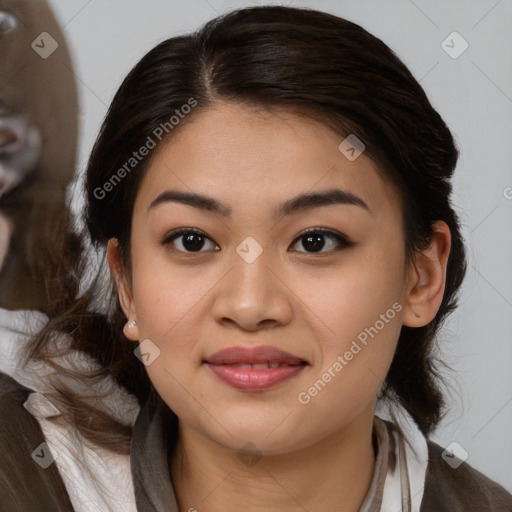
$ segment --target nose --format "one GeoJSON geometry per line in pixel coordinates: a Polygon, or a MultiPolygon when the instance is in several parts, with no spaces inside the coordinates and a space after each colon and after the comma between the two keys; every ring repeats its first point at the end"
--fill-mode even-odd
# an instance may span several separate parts
{"type": "Polygon", "coordinates": [[[291,321],[293,313],[293,294],[287,286],[284,279],[276,265],[272,265],[272,257],[271,250],[264,249],[262,253],[255,261],[249,263],[234,251],[232,259],[233,264],[231,269],[218,285],[213,305],[212,312],[216,321],[227,326],[235,326],[246,331],[256,331],[285,325],[291,321]]]}

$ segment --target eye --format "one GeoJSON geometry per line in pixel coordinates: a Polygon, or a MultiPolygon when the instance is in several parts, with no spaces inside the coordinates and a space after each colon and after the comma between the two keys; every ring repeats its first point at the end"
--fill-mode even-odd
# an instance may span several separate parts
{"type": "Polygon", "coordinates": [[[182,228],[167,235],[162,241],[162,245],[167,246],[173,244],[175,240],[182,239],[179,243],[180,247],[176,248],[178,251],[187,253],[192,252],[205,252],[200,250],[205,246],[205,240],[211,241],[214,247],[218,247],[202,232],[193,228],[182,228]]]}
{"type": "MultiPolygon", "coordinates": [[[[319,252],[326,246],[325,239],[331,239],[331,244],[327,244],[328,248],[338,246],[338,249],[333,250],[341,250],[353,246],[353,242],[350,242],[347,237],[337,232],[323,228],[310,228],[297,237],[294,242],[302,240],[302,246],[311,251],[297,251],[300,252],[313,252],[311,253],[319,252]]],[[[323,252],[329,252],[331,251],[321,251],[323,252]]]]}
{"type": "MultiPolygon", "coordinates": [[[[202,249],[209,250],[217,248],[219,250],[218,246],[207,236],[203,232],[193,228],[181,228],[168,234],[162,241],[162,245],[167,246],[171,245],[173,249],[186,253],[203,252],[202,249]],[[208,240],[213,247],[206,247],[208,240]],[[174,241],[179,241],[179,246],[174,245],[174,241]]],[[[307,251],[296,251],[313,253],[318,252],[330,252],[321,250],[326,246],[325,239],[331,239],[331,244],[327,243],[327,249],[334,247],[334,250],[341,250],[354,245],[348,238],[340,233],[324,228],[310,228],[298,236],[294,241],[295,246],[302,238],[302,245],[307,251]]]]}

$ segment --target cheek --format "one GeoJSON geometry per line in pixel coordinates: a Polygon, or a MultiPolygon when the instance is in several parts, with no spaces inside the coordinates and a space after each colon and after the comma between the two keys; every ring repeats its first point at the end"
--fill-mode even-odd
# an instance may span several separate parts
{"type": "Polygon", "coordinates": [[[195,308],[199,306],[202,299],[215,284],[215,280],[211,274],[200,271],[200,267],[170,264],[163,251],[149,251],[138,254],[134,254],[132,267],[133,271],[133,294],[136,311],[140,318],[139,329],[141,336],[152,337],[159,341],[175,338],[175,332],[188,328],[194,315],[195,308]]]}
{"type": "Polygon", "coordinates": [[[200,271],[199,266],[171,265],[165,256],[157,252],[146,252],[133,255],[132,262],[133,295],[137,314],[139,335],[140,340],[148,339],[155,344],[159,352],[158,357],[146,369],[153,384],[161,396],[172,409],[180,412],[180,416],[189,414],[191,407],[190,393],[200,400],[202,389],[196,389],[193,375],[199,368],[204,348],[200,342],[207,340],[212,329],[206,305],[209,298],[209,294],[221,277],[213,272],[200,271]]]}
{"type": "Polygon", "coordinates": [[[402,304],[404,297],[404,264],[402,256],[397,250],[393,255],[389,251],[379,250],[359,251],[349,258],[337,269],[329,273],[328,278],[324,277],[298,280],[294,289],[311,311],[315,313],[318,324],[323,323],[328,334],[325,340],[329,344],[343,343],[349,338],[357,337],[359,333],[372,326],[381,319],[381,315],[386,315],[384,320],[387,326],[389,320],[396,320],[399,307],[392,308],[394,303],[402,304]]]}
{"type": "Polygon", "coordinates": [[[402,325],[401,318],[403,307],[401,303],[398,287],[393,290],[391,285],[384,294],[375,281],[369,276],[354,283],[349,278],[345,281],[347,294],[341,294],[335,284],[325,290],[325,294],[331,294],[331,299],[317,302],[319,308],[322,303],[329,304],[329,310],[324,309],[322,321],[328,325],[332,333],[321,338],[319,345],[321,355],[312,375],[298,392],[295,399],[307,414],[304,420],[311,428],[316,428],[314,417],[325,417],[325,411],[329,411],[329,420],[321,428],[336,430],[337,425],[346,424],[356,417],[375,398],[385,378],[392,360],[402,325]]]}
{"type": "MultiPolygon", "coordinates": [[[[359,254],[344,268],[332,273],[329,279],[323,280],[321,290],[310,292],[306,301],[309,310],[314,312],[309,321],[310,325],[316,325],[321,354],[319,373],[329,382],[328,387],[334,392],[329,399],[336,400],[349,396],[353,399],[367,399],[377,391],[385,376],[392,360],[402,325],[404,270],[404,261],[398,244],[398,250],[381,250],[373,249],[359,254]]],[[[304,292],[311,283],[303,282],[304,292]]]]}
{"type": "Polygon", "coordinates": [[[151,382],[161,397],[174,412],[182,419],[193,425],[202,412],[195,409],[196,401],[202,402],[201,389],[196,389],[193,379],[200,356],[198,341],[204,337],[200,331],[197,316],[201,308],[201,298],[205,296],[209,287],[213,285],[192,275],[193,271],[185,272],[168,268],[164,273],[154,262],[150,267],[134,267],[134,298],[136,307],[140,340],[149,339],[155,344],[159,352],[157,357],[146,369],[151,382]]]}

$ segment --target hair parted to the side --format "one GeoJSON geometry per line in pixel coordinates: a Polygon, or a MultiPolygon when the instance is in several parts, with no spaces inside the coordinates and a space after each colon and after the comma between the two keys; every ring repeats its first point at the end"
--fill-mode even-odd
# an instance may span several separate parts
{"type": "MultiPolygon", "coordinates": [[[[450,228],[452,243],[448,264],[444,298],[436,317],[425,327],[415,328],[403,327],[383,391],[386,399],[401,403],[426,435],[439,424],[445,406],[435,363],[435,336],[444,319],[456,306],[457,294],[466,270],[465,252],[457,218],[450,201],[452,176],[458,155],[451,133],[407,68],[383,42],[358,25],[330,14],[309,9],[274,6],[263,6],[240,9],[214,19],[194,33],[165,40],[144,56],[126,77],[113,99],[90,156],[86,173],[86,197],[85,222],[94,247],[104,256],[107,242],[111,237],[119,240],[127,271],[130,267],[129,251],[132,211],[141,180],[156,149],[99,199],[98,191],[132,156],[133,152],[145,144],[149,135],[193,97],[198,104],[167,137],[172,136],[199,112],[218,102],[236,102],[259,108],[283,109],[318,120],[338,132],[341,138],[353,133],[366,144],[365,154],[377,163],[381,172],[400,192],[407,260],[429,243],[434,221],[444,220],[450,228]]],[[[126,319],[120,307],[113,280],[107,286],[107,303],[103,309],[98,307],[98,296],[106,291],[100,274],[105,271],[105,257],[103,266],[84,294],[64,303],[34,341],[29,357],[47,358],[45,348],[55,331],[67,332],[72,338],[72,346],[93,356],[102,365],[93,378],[110,375],[143,403],[152,387],[144,367],[134,355],[134,345],[122,334],[126,319]]],[[[61,407],[87,438],[115,450],[129,450],[129,429],[98,413],[78,397],[67,392],[59,395],[61,407]],[[84,416],[93,418],[92,422],[82,422],[84,416]]],[[[83,260],[76,265],[75,274],[83,276],[86,266],[83,260]]]]}

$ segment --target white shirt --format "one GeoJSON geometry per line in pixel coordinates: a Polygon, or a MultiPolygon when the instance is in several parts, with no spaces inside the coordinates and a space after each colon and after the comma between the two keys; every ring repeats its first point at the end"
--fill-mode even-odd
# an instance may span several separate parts
{"type": "MultiPolygon", "coordinates": [[[[31,335],[35,334],[49,319],[39,311],[10,311],[0,308],[0,371],[4,372],[26,387],[37,392],[30,394],[25,406],[38,421],[76,512],[137,512],[130,467],[130,456],[117,454],[90,444],[70,425],[60,426],[49,420],[59,410],[43,395],[52,389],[51,378],[55,376],[55,371],[42,364],[32,362],[24,369],[20,367],[20,351],[31,335]]],[[[109,378],[97,384],[97,392],[110,390],[105,400],[100,405],[126,424],[133,425],[139,409],[136,399],[118,386],[109,378]]],[[[57,358],[70,367],[95,368],[94,362],[81,354],[75,353],[71,358],[57,358]]],[[[83,389],[88,394],[94,394],[95,390],[83,389]]],[[[60,337],[59,346],[65,342],[65,337],[60,337]]]]}

